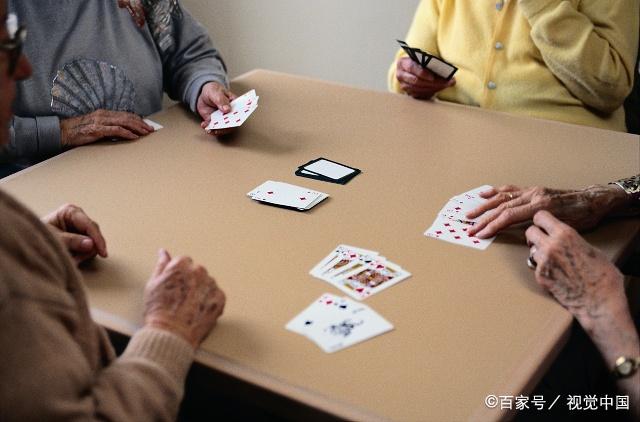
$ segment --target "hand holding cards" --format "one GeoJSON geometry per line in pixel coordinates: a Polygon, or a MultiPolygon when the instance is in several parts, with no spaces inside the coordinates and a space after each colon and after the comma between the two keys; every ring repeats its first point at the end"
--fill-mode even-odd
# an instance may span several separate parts
{"type": "Polygon", "coordinates": [[[434,55],[428,53],[418,48],[412,48],[405,42],[401,40],[397,40],[401,47],[413,61],[425,69],[427,69],[439,76],[447,80],[451,79],[457,71],[457,67],[434,55]]]}
{"type": "Polygon", "coordinates": [[[470,219],[465,218],[466,213],[475,208],[487,200],[479,196],[479,193],[487,190],[492,187],[485,185],[453,197],[444,206],[431,226],[423,235],[448,242],[483,250],[487,248],[495,238],[481,239],[470,236],[466,233],[475,223],[480,218],[470,219]]]}
{"type": "Polygon", "coordinates": [[[367,306],[347,298],[342,298],[331,294],[325,293],[286,325],[286,329],[305,336],[312,340],[327,353],[338,351],[389,331],[393,329],[393,325],[367,306]]]}
{"type": "Polygon", "coordinates": [[[221,110],[217,110],[212,113],[210,122],[205,130],[208,132],[215,130],[231,128],[241,126],[258,107],[259,96],[257,96],[255,90],[251,90],[231,102],[231,111],[225,114],[223,114],[221,110]]]}
{"type": "Polygon", "coordinates": [[[246,194],[253,200],[281,207],[295,209],[301,211],[306,211],[312,208],[329,196],[328,194],[289,184],[282,182],[271,181],[269,180],[246,194]]]}

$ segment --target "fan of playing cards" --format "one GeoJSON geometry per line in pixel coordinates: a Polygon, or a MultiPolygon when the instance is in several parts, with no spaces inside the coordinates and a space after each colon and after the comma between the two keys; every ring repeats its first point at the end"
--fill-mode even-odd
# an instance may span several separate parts
{"type": "Polygon", "coordinates": [[[361,300],[388,288],[408,278],[411,274],[398,265],[388,261],[376,251],[369,250],[346,245],[339,245],[309,272],[312,276],[325,281],[356,299],[361,300]]]}
{"type": "Polygon", "coordinates": [[[231,111],[225,114],[223,114],[221,110],[217,110],[212,113],[210,122],[206,129],[207,133],[213,130],[223,129],[241,126],[258,107],[259,96],[257,96],[255,90],[251,90],[231,102],[231,111]]]}
{"type": "Polygon", "coordinates": [[[427,69],[439,76],[445,79],[450,80],[458,70],[457,67],[434,55],[417,48],[410,47],[405,41],[397,40],[401,47],[413,61],[425,69],[427,69]]]}
{"type": "Polygon", "coordinates": [[[474,225],[480,217],[473,219],[466,219],[465,214],[488,200],[479,196],[480,193],[491,188],[491,186],[485,185],[453,197],[448,202],[441,210],[430,228],[423,235],[448,242],[483,250],[487,248],[495,238],[481,239],[467,235],[467,230],[474,225]]]}

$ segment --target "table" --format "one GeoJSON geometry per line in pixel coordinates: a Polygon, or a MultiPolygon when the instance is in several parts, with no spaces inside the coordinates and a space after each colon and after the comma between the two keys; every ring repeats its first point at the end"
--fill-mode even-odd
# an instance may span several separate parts
{"type": "MultiPolygon", "coordinates": [[[[225,315],[197,354],[197,361],[240,380],[342,418],[374,420],[489,420],[505,416],[505,411],[484,406],[486,395],[529,393],[560,349],[570,329],[571,316],[537,286],[525,262],[528,253],[521,228],[504,233],[484,252],[427,238],[423,234],[449,197],[486,183],[578,187],[605,182],[637,173],[640,166],[640,142],[637,136],[441,103],[417,101],[407,97],[346,87],[258,69],[234,80],[236,94],[255,88],[260,98],[260,107],[232,139],[217,140],[201,132],[197,119],[178,105],[151,117],[166,128],[136,142],[102,143],[75,149],[1,181],[0,186],[42,215],[66,201],[79,204],[102,225],[111,255],[83,270],[95,320],[110,329],[130,335],[141,323],[142,289],[155,264],[157,248],[164,247],[174,254],[188,254],[208,268],[228,295],[225,315]],[[333,354],[326,354],[303,337],[285,330],[283,325],[324,292],[340,293],[307,272],[340,242],[378,251],[414,274],[411,278],[365,301],[396,326],[393,332],[333,354]],[[289,182],[329,193],[330,198],[304,214],[250,201],[244,194],[267,179],[289,182]],[[344,186],[293,176],[296,166],[321,156],[361,168],[363,173],[344,186]]],[[[614,260],[620,258],[640,230],[638,219],[609,222],[586,237],[614,260]]]]}

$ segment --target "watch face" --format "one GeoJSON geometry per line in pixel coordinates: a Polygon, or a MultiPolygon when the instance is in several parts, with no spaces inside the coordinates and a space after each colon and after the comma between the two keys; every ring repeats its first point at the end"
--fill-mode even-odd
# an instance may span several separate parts
{"type": "Polygon", "coordinates": [[[632,371],[633,365],[629,360],[626,360],[618,366],[618,370],[621,375],[628,375],[632,371]]]}

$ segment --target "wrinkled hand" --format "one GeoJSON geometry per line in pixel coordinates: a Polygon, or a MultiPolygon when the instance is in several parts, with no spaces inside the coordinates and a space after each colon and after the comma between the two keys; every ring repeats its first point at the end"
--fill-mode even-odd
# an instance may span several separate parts
{"type": "Polygon", "coordinates": [[[547,211],[539,211],[533,218],[533,225],[526,230],[526,237],[531,249],[530,254],[537,264],[535,272],[536,281],[547,290],[589,330],[596,319],[609,315],[614,311],[626,308],[627,304],[622,275],[603,253],[590,245],[573,229],[560,221],[547,211]]]}
{"type": "Polygon", "coordinates": [[[217,286],[215,280],[209,276],[205,268],[195,264],[190,257],[171,258],[165,250],[160,250],[157,265],[151,278],[145,288],[144,299],[145,313],[144,311],[145,325],[169,331],[180,336],[197,348],[213,328],[223,311],[225,304],[225,295],[217,286]]]}
{"type": "Polygon", "coordinates": [[[107,253],[106,242],[97,223],[92,220],[81,208],[71,204],[67,204],[62,206],[55,211],[42,218],[43,222],[52,226],[58,234],[60,238],[65,245],[75,261],[79,264],[96,256],[107,257],[107,253]]]}
{"type": "Polygon", "coordinates": [[[145,23],[146,17],[144,9],[141,0],[118,0],[118,6],[121,8],[126,8],[132,17],[134,21],[138,27],[143,27],[145,23]]]}
{"type": "Polygon", "coordinates": [[[438,92],[444,89],[455,85],[456,81],[455,78],[447,80],[438,76],[414,62],[408,57],[402,57],[397,60],[396,77],[399,82],[402,89],[409,95],[417,99],[429,99],[438,92]]]}
{"type": "MultiPolygon", "coordinates": [[[[231,111],[230,102],[238,97],[234,93],[228,90],[223,86],[216,82],[209,82],[204,85],[198,98],[196,108],[203,121],[200,126],[204,129],[209,125],[211,118],[211,113],[219,109],[225,114],[231,111]]],[[[230,133],[235,128],[227,128],[229,129],[213,130],[209,133],[215,136],[224,135],[230,133]]]]}
{"type": "Polygon", "coordinates": [[[485,214],[469,231],[470,235],[480,238],[490,238],[500,231],[512,225],[528,221],[540,210],[547,210],[566,223],[578,230],[587,230],[593,228],[609,213],[627,200],[625,192],[616,186],[604,186],[594,185],[582,190],[559,190],[540,187],[521,188],[511,185],[507,185],[499,188],[493,188],[480,194],[487,202],[466,214],[469,219],[485,214]]]}
{"type": "Polygon", "coordinates": [[[153,132],[153,128],[143,121],[141,117],[132,113],[118,111],[98,110],[86,115],[60,120],[61,134],[61,142],[64,147],[72,147],[79,146],[95,142],[104,138],[116,138],[128,140],[134,140],[153,132]]]}

